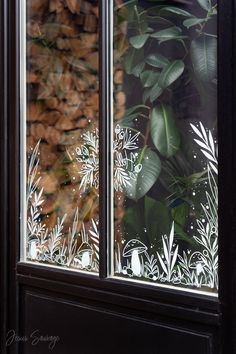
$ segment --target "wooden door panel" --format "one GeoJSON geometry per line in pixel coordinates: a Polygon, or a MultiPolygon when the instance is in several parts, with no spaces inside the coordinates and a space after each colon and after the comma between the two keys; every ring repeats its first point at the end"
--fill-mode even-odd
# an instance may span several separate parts
{"type": "Polygon", "coordinates": [[[211,349],[212,337],[210,333],[200,333],[182,328],[176,328],[173,326],[164,325],[155,321],[149,321],[144,318],[140,319],[129,315],[107,311],[98,306],[96,307],[88,306],[84,304],[65,300],[39,294],[30,290],[25,292],[22,309],[22,321],[23,327],[20,332],[26,338],[25,342],[21,342],[21,352],[24,354],[39,354],[43,353],[70,354],[94,354],[95,352],[101,354],[152,354],[209,354],[213,353],[211,349]],[[55,344],[54,350],[48,346],[55,344]],[[44,338],[48,336],[54,336],[55,338],[44,338]]]}

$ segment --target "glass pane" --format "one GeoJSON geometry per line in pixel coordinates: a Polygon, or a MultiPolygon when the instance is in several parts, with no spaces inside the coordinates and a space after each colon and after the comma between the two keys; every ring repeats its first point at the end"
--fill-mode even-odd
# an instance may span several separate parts
{"type": "Polygon", "coordinates": [[[98,49],[98,1],[44,1],[26,0],[22,15],[25,43],[25,52],[23,58],[23,64],[25,71],[25,84],[23,89],[26,93],[24,123],[26,130],[27,169],[25,181],[27,186],[26,197],[27,220],[24,256],[25,260],[87,271],[97,272],[99,265],[99,246],[98,215],[99,204],[98,187],[98,169],[99,165],[98,152],[98,49]]]}
{"type": "Polygon", "coordinates": [[[114,187],[114,275],[137,281],[144,281],[156,284],[212,293],[217,293],[218,285],[218,209],[217,174],[218,169],[217,154],[217,1],[176,1],[171,5],[162,5],[157,1],[129,1],[115,0],[114,5],[114,43],[113,47],[114,69],[114,149],[113,153],[114,187]]]}

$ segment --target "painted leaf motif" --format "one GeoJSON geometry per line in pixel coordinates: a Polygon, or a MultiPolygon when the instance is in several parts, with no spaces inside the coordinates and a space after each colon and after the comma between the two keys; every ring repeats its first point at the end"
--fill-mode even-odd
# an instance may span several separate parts
{"type": "Polygon", "coordinates": [[[169,86],[177,80],[182,74],[184,70],[184,65],[183,61],[179,60],[177,60],[169,64],[165,67],[161,73],[159,80],[159,85],[161,88],[165,88],[169,86]]]}
{"type": "Polygon", "coordinates": [[[206,131],[202,123],[203,122],[199,122],[201,128],[202,134],[205,140],[206,142],[207,140],[207,136],[206,131]]]}
{"type": "Polygon", "coordinates": [[[201,141],[197,139],[194,139],[195,142],[200,146],[205,149],[208,149],[208,146],[204,143],[201,141]]]}
{"type": "Polygon", "coordinates": [[[141,34],[143,35],[139,35],[131,37],[130,40],[131,45],[135,48],[138,49],[142,48],[145,44],[149,37],[149,34],[141,34]]]}
{"type": "Polygon", "coordinates": [[[149,148],[145,147],[139,151],[139,155],[137,159],[138,163],[142,165],[142,168],[138,172],[134,174],[132,179],[129,185],[124,186],[124,192],[130,199],[137,200],[143,197],[150,189],[156,181],[160,173],[161,169],[161,162],[159,158],[156,153],[149,148]]]}
{"type": "Polygon", "coordinates": [[[208,0],[197,0],[199,4],[204,10],[209,11],[211,6],[210,5],[210,1],[208,0]]]}
{"type": "Polygon", "coordinates": [[[209,143],[211,148],[211,151],[215,152],[215,148],[212,134],[210,130],[209,131],[208,135],[209,139],[209,143]]]}
{"type": "Polygon", "coordinates": [[[203,138],[202,134],[201,133],[197,127],[195,125],[191,124],[190,125],[191,127],[197,135],[201,138],[203,138]]]}
{"type": "Polygon", "coordinates": [[[169,250],[173,249],[172,248],[173,243],[174,239],[174,223],[173,221],[172,225],[169,237],[169,250]]]}
{"type": "Polygon", "coordinates": [[[215,160],[212,156],[211,154],[210,154],[206,151],[202,149],[201,148],[202,153],[210,160],[214,162],[215,162],[215,160]]]}
{"type": "Polygon", "coordinates": [[[174,252],[171,264],[171,271],[172,271],[175,265],[177,259],[178,253],[178,246],[177,246],[174,252]]]}
{"type": "Polygon", "coordinates": [[[168,271],[165,264],[164,263],[160,255],[158,254],[160,253],[157,253],[159,260],[160,263],[163,270],[167,275],[168,273],[168,271]]]}
{"type": "Polygon", "coordinates": [[[197,76],[203,81],[208,82],[212,82],[212,80],[216,78],[217,74],[217,39],[215,38],[204,35],[192,41],[191,48],[191,54],[193,65],[194,70],[197,76]]]}
{"type": "Polygon", "coordinates": [[[211,162],[209,162],[210,167],[211,167],[216,174],[218,174],[218,170],[215,165],[211,162]]]}
{"type": "Polygon", "coordinates": [[[173,111],[171,107],[166,105],[162,105],[157,107],[152,110],[151,117],[151,134],[153,142],[158,151],[165,157],[168,158],[172,156],[176,153],[179,148],[180,144],[180,135],[175,123],[173,111]]]}
{"type": "Polygon", "coordinates": [[[168,261],[170,257],[169,256],[169,251],[167,245],[163,236],[162,237],[162,241],[163,249],[166,262],[167,261],[168,261]]]}

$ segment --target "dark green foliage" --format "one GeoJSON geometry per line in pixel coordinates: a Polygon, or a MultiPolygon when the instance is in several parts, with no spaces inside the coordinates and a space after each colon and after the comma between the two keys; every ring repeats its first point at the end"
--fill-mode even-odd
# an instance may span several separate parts
{"type": "MultiPolygon", "coordinates": [[[[125,113],[121,125],[132,127],[143,132],[142,137],[143,144],[139,151],[139,161],[142,165],[142,169],[137,175],[131,186],[126,187],[125,193],[129,200],[128,205],[124,219],[126,234],[134,235],[147,238],[150,245],[155,244],[156,239],[169,232],[172,222],[175,221],[175,230],[177,237],[188,242],[192,242],[185,231],[191,214],[192,192],[196,186],[200,188],[204,195],[204,184],[206,176],[201,163],[189,160],[190,156],[186,151],[193,153],[192,137],[188,139],[189,131],[181,131],[186,114],[190,122],[198,121],[199,117],[208,117],[209,113],[207,105],[216,99],[217,68],[217,55],[216,22],[217,6],[214,0],[196,0],[186,10],[180,1],[177,5],[169,6],[167,1],[149,0],[151,6],[142,8],[139,0],[127,2],[126,12],[124,4],[118,26],[123,23],[127,23],[127,47],[123,54],[117,56],[118,60],[123,66],[126,72],[127,87],[132,81],[132,86],[135,90],[135,96],[133,90],[128,96],[129,108],[125,113]],[[194,106],[190,106],[188,98],[195,97],[194,106]],[[142,230],[148,229],[148,236],[142,230]],[[135,105],[131,106],[134,99],[135,105]]],[[[200,206],[202,195],[199,191],[199,200],[195,202],[200,206]]],[[[213,122],[215,118],[213,114],[208,121],[213,122]]]]}

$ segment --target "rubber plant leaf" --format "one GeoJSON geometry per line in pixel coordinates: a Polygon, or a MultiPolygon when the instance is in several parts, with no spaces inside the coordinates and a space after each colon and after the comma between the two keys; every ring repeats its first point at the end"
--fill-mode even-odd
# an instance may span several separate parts
{"type": "Polygon", "coordinates": [[[151,136],[154,144],[157,149],[160,153],[162,155],[167,158],[171,157],[171,156],[175,155],[179,148],[180,144],[180,136],[179,131],[175,123],[174,117],[174,113],[171,107],[167,105],[161,105],[154,108],[151,113],[151,136]]]}

